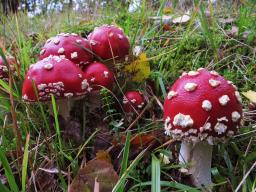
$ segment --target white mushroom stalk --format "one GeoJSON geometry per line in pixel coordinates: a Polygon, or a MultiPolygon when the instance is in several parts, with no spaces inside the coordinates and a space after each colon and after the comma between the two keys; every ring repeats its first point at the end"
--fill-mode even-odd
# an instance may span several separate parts
{"type": "Polygon", "coordinates": [[[181,143],[181,147],[179,157],[179,161],[182,166],[183,164],[185,168],[182,168],[181,171],[185,173],[190,174],[193,184],[197,187],[203,188],[206,187],[210,190],[211,190],[212,181],[211,178],[211,169],[212,153],[213,145],[211,145],[206,141],[202,141],[195,143],[184,141],[181,143]]]}
{"type": "MultiPolygon", "coordinates": [[[[70,112],[73,105],[73,101],[69,100],[62,99],[60,100],[56,100],[56,106],[57,114],[61,116],[66,120],[68,120],[70,116],[70,112]]],[[[50,115],[54,116],[54,113],[53,106],[52,102],[48,102],[48,106],[50,115]]]]}

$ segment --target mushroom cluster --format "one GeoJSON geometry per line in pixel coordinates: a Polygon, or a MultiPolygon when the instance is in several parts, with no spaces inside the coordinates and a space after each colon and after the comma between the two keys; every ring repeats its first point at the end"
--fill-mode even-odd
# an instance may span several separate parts
{"type": "Polygon", "coordinates": [[[71,98],[85,95],[88,92],[92,91],[97,94],[99,90],[103,87],[110,89],[113,87],[114,81],[114,74],[109,67],[101,62],[97,61],[97,58],[107,59],[116,58],[124,58],[129,52],[130,46],[128,38],[124,33],[122,29],[113,25],[103,25],[94,29],[92,33],[88,36],[88,40],[74,33],[61,33],[47,40],[41,49],[39,59],[41,60],[30,66],[23,84],[22,95],[23,100],[27,102],[45,101],[49,101],[52,94],[58,101],[58,111],[66,120],[69,116],[70,106],[69,102],[71,98]]]}
{"type": "Polygon", "coordinates": [[[212,150],[213,144],[232,136],[236,133],[240,125],[242,114],[241,98],[236,87],[232,82],[225,79],[216,72],[214,72],[202,68],[196,71],[191,71],[182,75],[173,85],[169,91],[164,103],[165,133],[174,137],[182,141],[180,152],[179,160],[181,164],[189,164],[189,169],[181,169],[191,174],[193,182],[196,186],[200,187],[203,185],[208,187],[211,183],[211,174],[210,170],[211,166],[212,150]]]}

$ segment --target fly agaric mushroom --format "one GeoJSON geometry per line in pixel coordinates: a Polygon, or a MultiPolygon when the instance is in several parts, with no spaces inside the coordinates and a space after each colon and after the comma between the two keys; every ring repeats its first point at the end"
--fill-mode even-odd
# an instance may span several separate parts
{"type": "Polygon", "coordinates": [[[117,27],[113,25],[104,25],[100,27],[96,27],[93,32],[89,34],[88,39],[90,42],[92,49],[95,54],[103,59],[109,59],[117,57],[122,58],[128,55],[130,46],[128,38],[124,33],[122,29],[117,27]]]}
{"type": "Polygon", "coordinates": [[[225,139],[234,135],[239,127],[242,116],[242,111],[241,98],[235,85],[225,79],[216,72],[214,72],[202,68],[196,71],[191,71],[182,75],[174,84],[171,88],[165,100],[164,107],[165,133],[174,137],[182,141],[179,158],[180,164],[185,164],[189,163],[189,168],[181,170],[188,172],[192,177],[193,184],[198,187],[205,186],[210,186],[211,182],[211,166],[212,150],[213,144],[219,141],[224,141],[225,139]]]}
{"type": "Polygon", "coordinates": [[[125,112],[127,113],[131,113],[135,112],[135,111],[140,109],[143,108],[143,107],[145,103],[145,99],[142,94],[141,92],[137,91],[129,91],[127,92],[126,92],[123,98],[123,107],[125,112]]]}
{"type": "Polygon", "coordinates": [[[100,90],[102,87],[111,88],[114,82],[114,76],[111,70],[105,65],[99,62],[94,61],[96,62],[90,64],[87,66],[86,67],[84,71],[85,78],[88,79],[89,82],[91,86],[92,90],[100,90]]]}
{"type": "MultiPolygon", "coordinates": [[[[9,80],[9,78],[8,67],[7,67],[5,62],[3,58],[0,55],[0,79],[6,82],[10,81],[9,80]]],[[[15,68],[14,66],[16,63],[15,58],[11,56],[6,56],[6,59],[9,65],[9,67],[11,71],[11,72],[15,72],[15,68]]]]}
{"type": "Polygon", "coordinates": [[[51,106],[51,95],[55,96],[57,100],[57,105],[59,109],[59,115],[62,115],[63,118],[67,119],[69,116],[70,107],[69,102],[71,98],[80,97],[86,94],[90,89],[88,82],[84,75],[82,70],[75,66],[74,63],[67,59],[64,59],[57,56],[50,56],[36,63],[31,65],[26,75],[24,82],[23,81],[22,96],[23,100],[27,102],[35,102],[37,101],[48,102],[50,108],[51,106]],[[38,94],[38,98],[35,92],[34,86],[38,94]]]}
{"type": "Polygon", "coordinates": [[[93,60],[93,57],[90,44],[89,44],[88,40],[81,37],[74,33],[68,34],[70,33],[60,33],[60,34],[47,40],[45,44],[42,48],[40,52],[40,60],[52,55],[60,56],[62,58],[66,58],[70,60],[82,69],[93,60]]]}

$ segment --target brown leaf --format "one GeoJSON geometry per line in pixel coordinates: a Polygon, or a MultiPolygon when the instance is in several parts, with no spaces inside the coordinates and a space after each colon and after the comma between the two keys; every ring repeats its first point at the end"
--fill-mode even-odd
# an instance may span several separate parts
{"type": "Polygon", "coordinates": [[[69,187],[69,192],[90,192],[94,191],[95,187],[99,187],[99,191],[102,192],[107,192],[112,191],[113,188],[117,182],[119,178],[111,163],[108,162],[104,160],[100,160],[97,159],[89,161],[85,167],[80,169],[77,175],[74,179],[69,187]],[[96,184],[99,186],[95,186],[95,182],[96,180],[97,182],[96,184]]]}

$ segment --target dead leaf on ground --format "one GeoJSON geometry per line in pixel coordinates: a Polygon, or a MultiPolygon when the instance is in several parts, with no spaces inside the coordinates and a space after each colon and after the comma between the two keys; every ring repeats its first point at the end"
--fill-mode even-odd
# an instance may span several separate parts
{"type": "Polygon", "coordinates": [[[256,104],[256,92],[251,90],[250,90],[246,92],[242,92],[243,95],[253,103],[256,104]]]}
{"type": "Polygon", "coordinates": [[[96,186],[97,189],[98,187],[98,191],[103,192],[107,192],[112,191],[113,188],[117,182],[119,178],[115,170],[114,169],[112,164],[104,160],[100,160],[97,159],[89,161],[85,167],[80,169],[77,175],[74,179],[69,187],[68,191],[71,192],[93,192],[96,186]],[[94,182],[97,181],[97,183],[94,182]]]}

